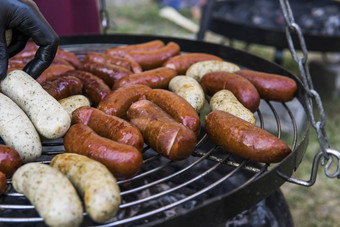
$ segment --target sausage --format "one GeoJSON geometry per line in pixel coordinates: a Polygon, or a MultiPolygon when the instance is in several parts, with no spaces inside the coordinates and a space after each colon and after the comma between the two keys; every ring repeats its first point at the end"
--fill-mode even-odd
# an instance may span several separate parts
{"type": "Polygon", "coordinates": [[[146,100],[141,100],[132,104],[127,112],[127,116],[131,123],[135,125],[142,133],[146,143],[152,147],[157,152],[171,160],[181,160],[190,156],[194,150],[197,139],[195,133],[190,129],[174,120],[174,119],[158,106],[150,101],[146,100]]]}
{"type": "Polygon", "coordinates": [[[70,126],[70,119],[68,113],[63,108],[60,103],[45,91],[38,82],[29,75],[23,71],[17,70],[7,73],[7,77],[2,81],[1,86],[2,92],[12,99],[28,116],[39,133],[45,138],[50,139],[54,139],[62,137],[66,132],[70,126]]]}
{"type": "Polygon", "coordinates": [[[247,159],[260,162],[271,163],[279,162],[289,154],[292,150],[283,141],[266,131],[225,111],[220,111],[216,110],[208,114],[205,118],[205,129],[208,137],[218,145],[222,146],[227,151],[231,153],[247,159]]]}
{"type": "Polygon", "coordinates": [[[82,64],[78,57],[73,53],[69,51],[64,50],[60,48],[59,47],[56,53],[56,57],[59,57],[65,60],[71,64],[71,65],[77,69],[81,69],[82,64]]]}
{"type": "Polygon", "coordinates": [[[133,73],[131,71],[119,66],[111,64],[105,63],[88,62],[84,62],[83,66],[83,70],[91,73],[97,76],[103,80],[109,87],[112,87],[115,82],[121,78],[125,77],[133,73]]]}
{"type": "Polygon", "coordinates": [[[203,76],[201,80],[201,84],[204,90],[208,95],[212,96],[217,92],[225,89],[231,91],[242,104],[251,111],[254,112],[257,110],[260,103],[260,96],[257,90],[252,83],[248,80],[236,74],[227,72],[211,72],[203,76]]]}
{"type": "Polygon", "coordinates": [[[70,117],[71,120],[73,111],[80,107],[84,106],[89,107],[91,106],[89,99],[83,95],[74,95],[63,99],[59,100],[58,101],[68,113],[70,117]]]}
{"type": "Polygon", "coordinates": [[[64,73],[71,70],[74,70],[74,68],[73,66],[65,65],[50,65],[36,80],[37,82],[41,84],[46,81],[51,80],[52,80],[58,77],[64,73]]]}
{"type": "Polygon", "coordinates": [[[256,88],[263,99],[276,101],[283,102],[291,101],[296,95],[297,91],[297,86],[296,82],[292,79],[284,76],[250,70],[240,70],[235,72],[237,74],[249,80],[256,88]]]}
{"type": "Polygon", "coordinates": [[[173,69],[177,71],[178,75],[185,75],[188,68],[195,63],[202,61],[210,60],[214,60],[223,61],[221,58],[214,55],[203,53],[186,53],[188,54],[184,54],[176,56],[175,56],[167,60],[163,65],[165,67],[173,69]]]}
{"type": "Polygon", "coordinates": [[[17,151],[9,146],[0,144],[0,172],[3,172],[8,177],[12,176],[16,169],[18,169],[22,164],[23,159],[22,159],[17,151]]]}
{"type": "Polygon", "coordinates": [[[77,70],[73,70],[67,72],[63,74],[64,76],[68,75],[69,76],[74,76],[82,80],[83,82],[83,92],[90,100],[93,104],[97,105],[105,96],[111,92],[110,88],[103,80],[96,76],[91,73],[83,71],[77,70]]]}
{"type": "Polygon", "coordinates": [[[144,144],[144,140],[141,134],[137,128],[130,123],[121,118],[109,115],[95,108],[87,107],[80,107],[73,112],[72,117],[72,124],[80,123],[88,126],[95,131],[99,135],[111,139],[120,143],[127,144],[136,147],[140,151],[142,151],[144,144]]]}
{"type": "Polygon", "coordinates": [[[55,57],[50,65],[50,66],[55,65],[63,65],[72,66],[74,68],[71,63],[70,63],[64,59],[60,57],[55,57]]]}
{"type": "Polygon", "coordinates": [[[170,91],[161,89],[153,89],[145,93],[145,98],[160,107],[178,122],[189,128],[190,128],[197,136],[200,130],[200,120],[198,115],[194,108],[185,99],[178,95],[170,91]]]}
{"type": "Polygon", "coordinates": [[[63,226],[67,227],[80,226],[83,220],[83,209],[81,201],[75,189],[66,176],[56,169],[46,164],[38,163],[29,163],[20,167],[14,174],[12,180],[12,184],[15,190],[20,193],[23,193],[31,203],[47,225],[56,227],[63,226]]]}
{"type": "Polygon", "coordinates": [[[76,154],[64,153],[56,156],[52,159],[50,165],[58,170],[68,177],[68,178],[77,190],[83,199],[87,213],[91,219],[98,223],[102,223],[115,216],[119,208],[119,205],[121,201],[120,190],[117,184],[116,180],[106,167],[100,163],[85,156],[76,154]]]}
{"type": "Polygon", "coordinates": [[[155,40],[147,42],[137,44],[122,46],[115,47],[107,49],[104,53],[110,55],[115,56],[124,57],[131,51],[149,51],[154,50],[160,48],[164,46],[164,42],[160,40],[155,40]]]}
{"type": "Polygon", "coordinates": [[[114,90],[124,86],[135,84],[142,84],[148,86],[152,88],[159,88],[166,89],[171,79],[177,75],[176,71],[172,69],[163,67],[159,67],[161,68],[158,68],[142,72],[143,73],[134,74],[124,77],[118,80],[114,85],[112,89],[114,90]]]}
{"type": "Polygon", "coordinates": [[[126,57],[135,61],[141,66],[143,70],[148,70],[153,69],[159,67],[161,67],[164,62],[168,59],[174,56],[179,55],[181,50],[179,45],[177,43],[173,42],[169,42],[168,44],[158,49],[145,51],[133,50],[128,53],[126,57]]]}
{"type": "Polygon", "coordinates": [[[55,79],[46,81],[41,84],[42,87],[53,97],[57,100],[58,100],[71,96],[75,95],[82,94],[83,84],[81,80],[76,77],[72,76],[60,76],[56,78],[55,79]]]}
{"type": "Polygon", "coordinates": [[[97,108],[107,114],[112,115],[119,117],[123,117],[132,103],[140,99],[147,91],[151,90],[151,88],[145,85],[138,84],[134,84],[132,85],[131,85],[119,88],[116,90],[111,91],[107,96],[103,98],[101,102],[99,103],[97,108]]]}
{"type": "Polygon", "coordinates": [[[84,155],[101,163],[105,165],[111,172],[115,177],[129,178],[135,175],[139,170],[143,162],[143,158],[141,153],[135,147],[128,145],[119,143],[110,139],[105,138],[100,136],[96,133],[88,126],[81,124],[75,124],[70,127],[64,138],[64,144],[66,152],[79,154],[84,155]]]}
{"type": "Polygon", "coordinates": [[[42,151],[42,146],[39,135],[36,129],[29,118],[20,107],[4,94],[0,93],[0,136],[3,140],[7,146],[11,147],[17,151],[24,162],[35,161],[41,155],[42,151]]]}
{"type": "Polygon", "coordinates": [[[0,170],[0,196],[3,194],[6,188],[7,183],[7,179],[6,175],[2,172],[0,170]]]}

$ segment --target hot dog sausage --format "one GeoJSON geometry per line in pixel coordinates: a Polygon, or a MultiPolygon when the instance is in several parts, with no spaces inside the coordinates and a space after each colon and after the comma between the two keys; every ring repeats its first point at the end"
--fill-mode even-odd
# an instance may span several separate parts
{"type": "Polygon", "coordinates": [[[18,152],[14,149],[8,146],[0,144],[0,172],[1,172],[5,173],[7,177],[10,177],[14,173],[17,168],[22,165],[22,161],[23,161],[18,152]]]}
{"type": "Polygon", "coordinates": [[[177,72],[175,70],[168,68],[162,67],[151,70],[145,71],[141,73],[136,74],[132,74],[128,76],[122,78],[117,81],[116,82],[112,88],[113,90],[124,86],[135,84],[142,84],[148,86],[152,88],[160,88],[165,89],[167,88],[170,81],[173,77],[177,76],[177,72]]]}
{"type": "Polygon", "coordinates": [[[112,91],[106,96],[102,99],[102,100],[98,105],[98,109],[106,113],[106,114],[113,115],[119,117],[123,117],[132,103],[140,99],[140,97],[144,95],[147,91],[151,90],[151,88],[147,86],[139,84],[135,84],[133,85],[125,86],[112,91]]]}
{"type": "Polygon", "coordinates": [[[81,154],[98,161],[105,165],[113,174],[114,176],[119,177],[127,178],[131,177],[136,174],[139,170],[142,164],[143,160],[142,155],[135,147],[128,145],[122,144],[106,138],[102,137],[97,134],[88,126],[81,124],[73,124],[70,128],[64,138],[64,144],[66,152],[81,154]]]}
{"type": "Polygon", "coordinates": [[[60,76],[56,78],[55,79],[46,81],[41,84],[42,87],[52,96],[57,100],[59,100],[73,95],[82,94],[83,84],[81,80],[74,76],[60,76]]]}
{"type": "Polygon", "coordinates": [[[260,101],[260,96],[257,90],[252,83],[248,80],[236,74],[227,72],[212,72],[204,75],[201,80],[201,84],[206,93],[211,96],[217,92],[224,89],[231,91],[242,104],[251,111],[254,112],[256,111],[259,105],[260,101]]]}
{"type": "Polygon", "coordinates": [[[109,115],[95,108],[87,107],[81,107],[72,112],[72,123],[81,123],[88,126],[94,130],[98,135],[111,139],[120,143],[127,144],[136,147],[140,152],[144,145],[144,140],[141,134],[137,128],[130,123],[121,118],[109,115]]]}
{"type": "Polygon", "coordinates": [[[272,74],[250,70],[240,70],[235,72],[237,74],[247,79],[255,86],[259,93],[261,97],[268,100],[272,100],[282,102],[286,102],[291,100],[295,97],[297,90],[297,86],[296,82],[292,79],[281,75],[272,74]]]}
{"type": "Polygon", "coordinates": [[[104,53],[110,55],[115,56],[124,57],[131,51],[147,51],[154,50],[160,48],[164,46],[164,42],[160,40],[154,40],[148,42],[130,45],[116,47],[107,49],[104,53]]]}
{"type": "Polygon", "coordinates": [[[46,81],[51,80],[56,78],[62,74],[68,71],[76,69],[72,66],[66,65],[52,65],[50,66],[35,80],[41,84],[46,81]]]}
{"type": "Polygon", "coordinates": [[[142,133],[145,140],[153,149],[162,155],[172,160],[181,160],[186,158],[191,155],[195,147],[197,138],[193,131],[176,121],[162,109],[155,104],[147,100],[141,100],[132,104],[127,112],[127,116],[131,123],[135,125],[142,133]]]}
{"type": "Polygon", "coordinates": [[[146,99],[154,103],[160,107],[178,122],[184,125],[189,128],[197,135],[200,130],[200,120],[198,115],[194,108],[185,99],[178,95],[170,91],[161,89],[153,89],[145,93],[146,99]]]}
{"type": "Polygon", "coordinates": [[[115,82],[121,78],[122,78],[131,74],[132,74],[132,72],[120,66],[115,65],[106,63],[86,62],[84,62],[83,66],[83,70],[91,73],[97,76],[103,80],[109,87],[112,87],[115,82]]]}
{"type": "Polygon", "coordinates": [[[184,54],[176,56],[175,56],[167,60],[163,65],[165,67],[173,69],[177,71],[178,75],[185,75],[188,68],[193,64],[201,61],[212,60],[216,60],[223,61],[221,58],[214,55],[202,53],[186,53],[188,54],[184,54]]]}
{"type": "Polygon", "coordinates": [[[97,105],[107,94],[111,92],[111,90],[108,86],[103,80],[96,76],[88,72],[77,70],[73,70],[67,72],[62,75],[67,76],[74,76],[82,80],[83,82],[83,93],[88,96],[88,97],[92,103],[97,105]]]}
{"type": "Polygon", "coordinates": [[[160,48],[155,50],[142,51],[134,50],[136,51],[131,51],[127,54],[126,58],[132,59],[141,65],[143,70],[148,70],[156,68],[162,66],[163,63],[168,59],[172,57],[180,54],[180,47],[177,43],[173,42],[169,42],[168,44],[163,47],[160,48]]]}
{"type": "Polygon", "coordinates": [[[216,110],[207,115],[205,121],[205,129],[209,138],[229,152],[244,158],[247,159],[260,162],[271,163],[279,162],[291,152],[291,150],[283,141],[266,131],[225,111],[220,111],[216,110]]]}
{"type": "Polygon", "coordinates": [[[0,196],[2,195],[6,188],[7,183],[7,179],[5,174],[4,173],[0,171],[0,196]]]}

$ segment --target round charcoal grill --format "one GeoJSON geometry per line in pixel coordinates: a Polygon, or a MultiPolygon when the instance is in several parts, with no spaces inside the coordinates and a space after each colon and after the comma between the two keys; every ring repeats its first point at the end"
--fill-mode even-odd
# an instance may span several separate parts
{"type": "MultiPolygon", "coordinates": [[[[254,206],[277,191],[280,187],[299,165],[304,155],[308,142],[309,123],[304,121],[302,129],[298,129],[295,117],[289,103],[280,103],[261,100],[262,105],[268,108],[260,108],[255,114],[258,126],[267,130],[267,122],[274,121],[276,126],[272,133],[286,142],[294,151],[282,161],[276,164],[260,163],[242,159],[215,145],[206,135],[204,131],[204,117],[209,110],[204,111],[201,115],[202,126],[197,145],[191,157],[185,160],[174,162],[162,157],[146,145],[143,151],[144,162],[141,171],[131,179],[118,179],[118,183],[121,189],[122,202],[119,213],[113,219],[102,225],[109,226],[153,226],[157,225],[168,226],[188,224],[194,226],[215,226],[254,206]],[[282,127],[289,128],[290,132],[286,134],[282,127]],[[288,120],[282,119],[282,115],[287,116],[288,120]]],[[[278,65],[245,52],[221,45],[198,41],[157,36],[129,35],[101,35],[61,37],[61,48],[74,52],[81,60],[87,52],[101,52],[112,46],[139,43],[160,39],[166,42],[173,41],[178,43],[181,47],[183,52],[203,52],[213,54],[238,65],[243,68],[279,74],[292,78],[296,81],[299,87],[299,91],[295,100],[299,103],[301,109],[305,111],[304,94],[300,80],[278,65]]],[[[17,226],[44,225],[43,221],[25,196],[14,191],[9,178],[6,192],[0,199],[0,223],[17,226]]],[[[64,152],[63,139],[48,141],[43,141],[43,154],[38,161],[48,164],[54,155],[64,152]]],[[[91,221],[85,212],[83,226],[100,225],[91,221]]]]}

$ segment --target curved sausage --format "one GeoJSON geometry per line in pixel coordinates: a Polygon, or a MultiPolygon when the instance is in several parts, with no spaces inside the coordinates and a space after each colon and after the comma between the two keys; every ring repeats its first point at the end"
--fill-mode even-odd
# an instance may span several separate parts
{"type": "Polygon", "coordinates": [[[131,85],[119,88],[116,90],[111,91],[108,95],[104,97],[100,103],[99,103],[97,108],[107,114],[112,115],[119,117],[123,117],[132,103],[139,100],[147,91],[151,90],[151,88],[145,85],[137,84],[133,84],[135,85],[131,85]]]}
{"type": "Polygon", "coordinates": [[[192,107],[190,103],[180,96],[170,91],[161,89],[153,89],[145,93],[145,98],[160,107],[178,122],[189,128],[190,128],[197,136],[200,130],[200,120],[196,110],[192,107]]]}
{"type": "Polygon", "coordinates": [[[212,72],[204,75],[201,80],[201,84],[204,90],[208,95],[212,96],[217,92],[225,89],[231,91],[242,104],[251,111],[254,112],[257,110],[260,103],[260,96],[257,90],[252,83],[248,80],[236,74],[227,72],[212,72]]]}
{"type": "Polygon", "coordinates": [[[74,76],[78,78],[83,81],[83,93],[85,93],[88,97],[92,103],[97,105],[105,96],[111,92],[111,90],[108,86],[103,80],[96,76],[88,72],[77,70],[71,70],[73,71],[68,71],[62,75],[67,76],[74,76]]]}
{"type": "Polygon", "coordinates": [[[194,150],[197,139],[195,134],[193,131],[176,121],[162,109],[155,104],[147,100],[141,100],[132,104],[127,112],[127,116],[131,123],[135,125],[142,133],[147,144],[151,146],[157,152],[171,160],[181,160],[190,156],[194,150]]]}
{"type": "Polygon", "coordinates": [[[23,160],[20,156],[18,152],[14,149],[8,146],[0,144],[0,172],[3,172],[8,177],[12,176],[12,175],[15,171],[17,169],[22,165],[23,160]]]}
{"type": "Polygon", "coordinates": [[[162,67],[151,70],[145,71],[141,73],[136,74],[132,74],[128,76],[122,78],[117,81],[114,85],[112,89],[114,90],[119,88],[125,86],[136,84],[142,84],[148,86],[152,88],[160,88],[165,89],[167,88],[170,81],[173,77],[177,76],[177,72],[175,70],[168,68],[162,67]]]}
{"type": "Polygon", "coordinates": [[[225,111],[220,111],[216,110],[207,115],[205,121],[205,129],[209,138],[229,152],[244,158],[247,159],[260,162],[271,163],[279,162],[289,154],[291,150],[283,141],[266,131],[225,111]]]}
{"type": "Polygon", "coordinates": [[[155,40],[151,41],[142,43],[129,45],[110,48],[105,51],[105,54],[122,57],[124,57],[131,51],[147,51],[154,50],[160,48],[164,46],[164,42],[160,40],[155,40]]]}
{"type": "Polygon", "coordinates": [[[71,96],[75,95],[82,94],[83,87],[83,83],[81,80],[74,76],[60,76],[56,78],[55,79],[46,81],[41,84],[42,87],[52,96],[57,100],[58,100],[71,96]]]}
{"type": "Polygon", "coordinates": [[[41,84],[46,81],[54,79],[66,72],[75,69],[73,66],[67,65],[50,65],[36,80],[37,82],[41,84]]]}
{"type": "Polygon", "coordinates": [[[83,70],[91,73],[97,76],[103,80],[109,87],[112,87],[116,81],[131,74],[132,74],[132,72],[120,66],[115,65],[106,63],[102,63],[90,62],[89,61],[83,63],[83,70]]]}
{"type": "Polygon", "coordinates": [[[256,88],[263,99],[276,101],[283,102],[291,101],[296,95],[297,91],[297,86],[296,82],[292,79],[284,76],[250,70],[240,70],[235,72],[237,74],[249,80],[256,88]]]}
{"type": "Polygon", "coordinates": [[[79,154],[84,155],[97,161],[103,164],[111,171],[114,176],[118,177],[129,178],[135,175],[139,170],[143,162],[143,158],[141,153],[135,147],[128,145],[122,144],[106,138],[100,136],[96,133],[88,126],[81,124],[73,124],[70,128],[64,138],[64,142],[65,150],[70,153],[75,153],[79,154]]]}
{"type": "Polygon", "coordinates": [[[134,50],[129,52],[126,57],[135,61],[141,66],[143,70],[148,70],[156,68],[162,66],[163,63],[168,59],[174,56],[179,55],[181,50],[179,45],[177,43],[173,42],[169,42],[168,44],[158,49],[154,50],[142,51],[134,50]]]}
{"type": "Polygon", "coordinates": [[[109,115],[95,108],[87,107],[81,107],[72,112],[72,123],[80,123],[88,126],[94,130],[98,135],[111,139],[118,142],[136,147],[140,152],[143,148],[144,144],[144,140],[141,134],[137,128],[130,123],[121,118],[109,115]]]}
{"type": "Polygon", "coordinates": [[[4,192],[6,188],[7,182],[7,180],[6,175],[2,172],[0,170],[0,197],[4,192]]]}
{"type": "Polygon", "coordinates": [[[221,58],[214,55],[203,53],[186,53],[188,54],[184,54],[176,56],[175,56],[167,60],[163,65],[165,67],[173,69],[177,71],[178,75],[185,75],[188,68],[195,63],[202,61],[211,60],[215,60],[224,61],[221,58]]]}
{"type": "Polygon", "coordinates": [[[56,55],[56,57],[59,57],[67,61],[68,62],[77,69],[80,69],[82,64],[78,57],[73,53],[69,51],[58,48],[56,55]]]}

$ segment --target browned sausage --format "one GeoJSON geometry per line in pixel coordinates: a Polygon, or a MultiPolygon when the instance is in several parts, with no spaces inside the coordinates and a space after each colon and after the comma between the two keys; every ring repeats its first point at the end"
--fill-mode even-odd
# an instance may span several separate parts
{"type": "Polygon", "coordinates": [[[116,90],[111,91],[108,95],[104,97],[100,103],[98,105],[98,109],[106,113],[106,114],[113,115],[119,117],[123,117],[132,103],[139,100],[141,96],[143,96],[147,91],[151,90],[151,88],[147,86],[138,84],[134,84],[136,85],[133,85],[122,87],[116,90]]]}
{"type": "Polygon", "coordinates": [[[260,96],[257,90],[251,82],[243,77],[233,73],[227,72],[213,72],[205,74],[202,78],[201,83],[202,87],[206,93],[211,96],[218,91],[225,89],[231,91],[242,104],[251,111],[254,112],[257,110],[260,103],[260,96]]]}
{"type": "Polygon", "coordinates": [[[160,40],[154,40],[148,42],[130,45],[114,47],[115,48],[110,48],[105,51],[105,54],[108,54],[114,56],[125,57],[127,53],[128,53],[131,51],[147,51],[154,50],[160,48],[164,46],[164,42],[160,40]]]}
{"type": "Polygon", "coordinates": [[[143,148],[144,144],[144,140],[141,134],[137,128],[130,123],[121,118],[109,115],[95,108],[91,107],[81,107],[72,112],[72,123],[81,123],[88,126],[94,130],[98,135],[111,139],[120,143],[127,144],[136,147],[140,152],[143,148]]]}
{"type": "Polygon", "coordinates": [[[54,79],[66,72],[70,70],[74,70],[75,69],[73,66],[67,65],[50,65],[36,80],[37,82],[41,84],[46,81],[54,79]]]}
{"type": "Polygon", "coordinates": [[[77,70],[71,70],[73,71],[68,71],[62,75],[74,76],[82,80],[83,84],[83,92],[90,100],[93,104],[97,105],[105,96],[111,92],[111,90],[108,86],[103,80],[96,76],[88,72],[77,70]]]}
{"type": "Polygon", "coordinates": [[[112,87],[116,81],[122,78],[132,74],[132,72],[120,66],[115,65],[107,63],[103,63],[91,62],[88,61],[83,63],[83,70],[91,73],[97,76],[103,80],[109,87],[112,87]]]}
{"type": "Polygon", "coordinates": [[[186,158],[191,155],[195,147],[197,138],[194,132],[188,128],[174,120],[174,119],[163,110],[155,104],[147,100],[141,100],[132,104],[127,112],[127,116],[131,123],[135,125],[142,133],[146,143],[152,147],[156,151],[162,155],[172,160],[181,160],[186,158]]]}
{"type": "Polygon", "coordinates": [[[292,79],[284,76],[250,70],[241,70],[234,72],[237,74],[247,79],[255,86],[259,93],[262,98],[268,100],[272,100],[282,102],[286,102],[292,100],[296,96],[297,90],[297,86],[296,82],[292,79]]]}
{"type": "Polygon", "coordinates": [[[12,176],[12,175],[18,167],[19,168],[22,164],[22,159],[19,154],[16,150],[8,146],[0,144],[0,172],[3,172],[8,177],[12,176]]]}
{"type": "Polygon", "coordinates": [[[173,77],[177,76],[177,72],[175,70],[168,68],[162,67],[151,70],[145,71],[141,73],[136,74],[132,74],[128,76],[122,78],[117,81],[114,85],[112,89],[117,89],[124,86],[135,84],[142,84],[148,86],[152,88],[160,88],[165,89],[167,88],[170,81],[173,77]]]}
{"type": "Polygon", "coordinates": [[[163,65],[165,67],[169,68],[174,69],[177,71],[178,75],[185,75],[186,72],[189,67],[193,64],[202,61],[211,60],[215,60],[224,61],[221,58],[214,55],[202,53],[186,53],[188,54],[184,54],[173,57],[167,60],[163,65]]]}
{"type": "Polygon", "coordinates": [[[67,61],[73,66],[77,69],[81,69],[81,62],[77,56],[73,53],[69,51],[68,51],[58,48],[56,55],[56,57],[59,57],[67,61]]]}
{"type": "Polygon", "coordinates": [[[44,81],[41,85],[47,92],[57,100],[59,100],[73,95],[82,94],[83,86],[83,81],[78,78],[74,76],[72,76],[62,75],[52,80],[44,81]]]}
{"type": "Polygon", "coordinates": [[[63,65],[72,66],[74,68],[71,63],[70,63],[64,59],[60,57],[55,57],[50,66],[57,65],[63,65]]]}
{"type": "Polygon", "coordinates": [[[244,158],[247,159],[260,162],[271,163],[279,162],[289,154],[292,150],[283,141],[266,131],[225,111],[213,111],[206,116],[205,123],[205,129],[209,138],[229,152],[244,158]]]}
{"type": "Polygon", "coordinates": [[[154,103],[160,107],[178,122],[184,125],[189,128],[198,135],[200,128],[200,120],[198,115],[194,108],[185,99],[178,95],[170,91],[162,89],[153,89],[144,94],[146,99],[154,103]]]}
{"type": "Polygon", "coordinates": [[[174,56],[179,55],[181,50],[179,45],[177,43],[173,42],[169,42],[168,44],[163,47],[160,48],[155,50],[142,51],[134,50],[129,52],[126,57],[132,59],[141,65],[141,66],[143,70],[148,70],[153,69],[159,67],[161,67],[164,62],[168,59],[174,56]]]}
{"type": "Polygon", "coordinates": [[[7,182],[7,180],[6,175],[2,172],[0,170],[0,197],[4,192],[6,188],[7,182]]]}
{"type": "Polygon", "coordinates": [[[64,138],[64,145],[66,152],[81,154],[98,161],[105,165],[112,173],[114,176],[118,177],[129,178],[135,175],[139,170],[143,162],[143,158],[141,153],[135,147],[128,145],[119,143],[109,139],[102,137],[97,134],[88,126],[81,124],[75,124],[70,127],[64,138]]]}

